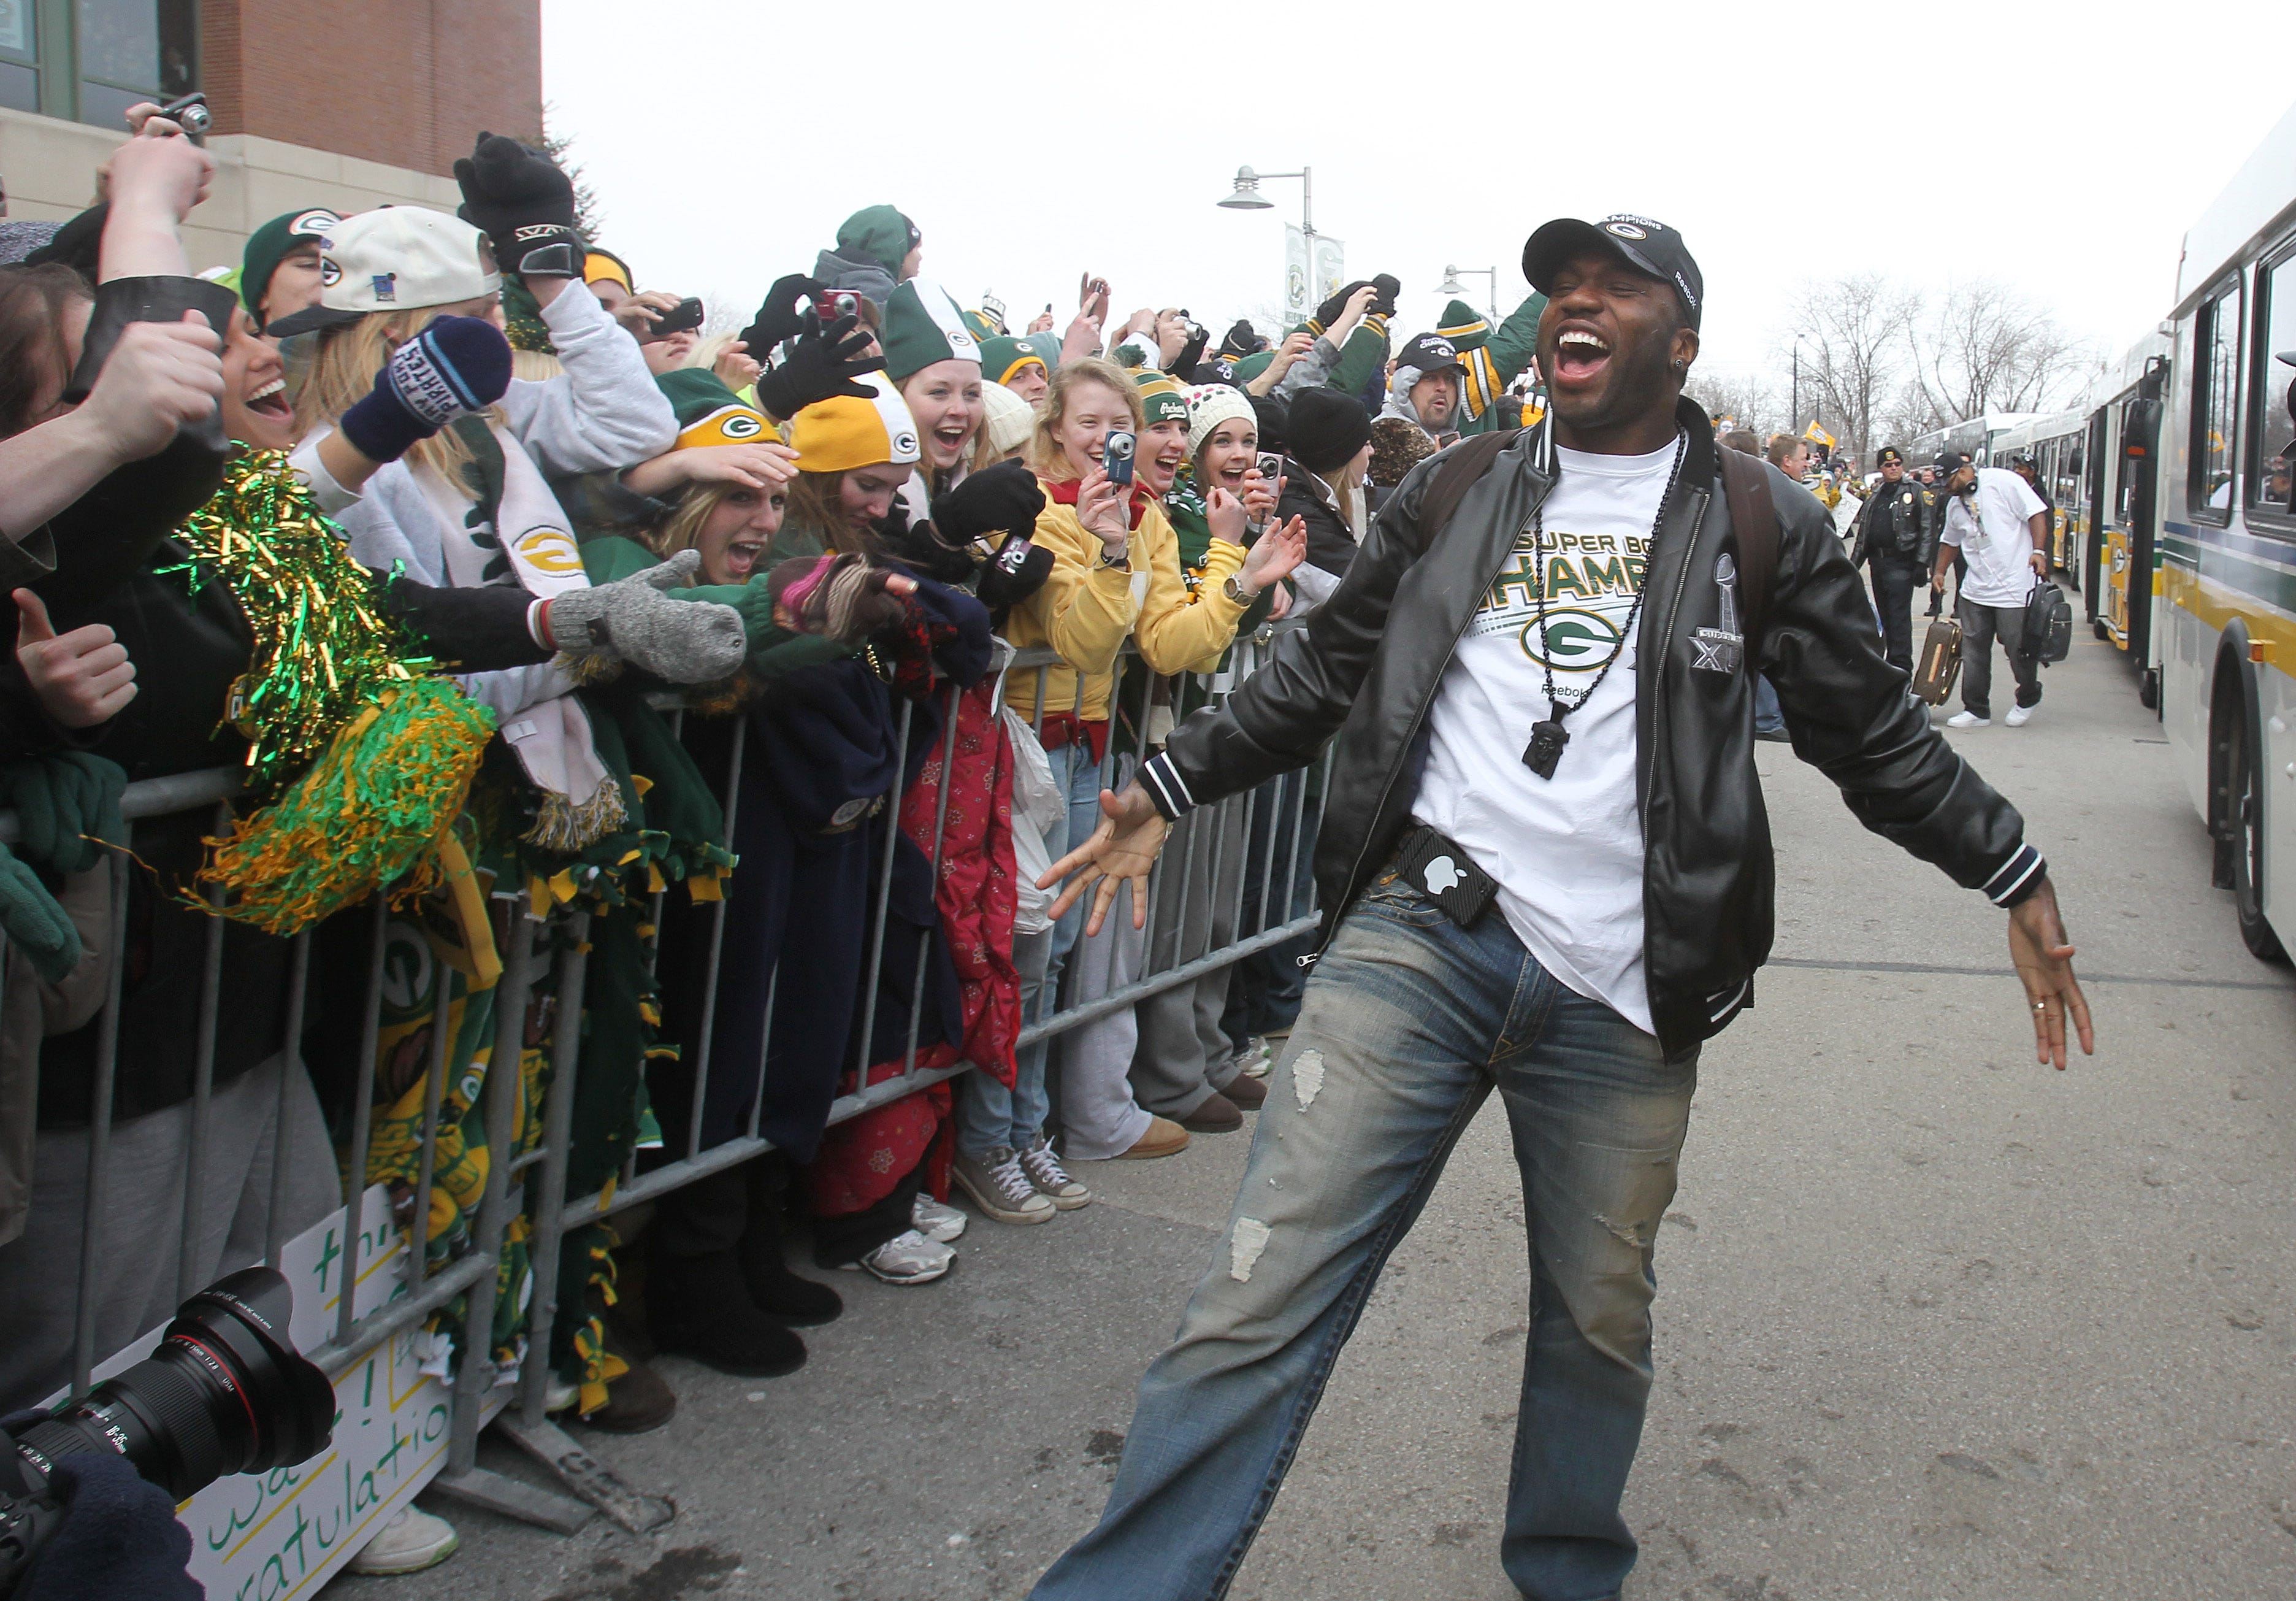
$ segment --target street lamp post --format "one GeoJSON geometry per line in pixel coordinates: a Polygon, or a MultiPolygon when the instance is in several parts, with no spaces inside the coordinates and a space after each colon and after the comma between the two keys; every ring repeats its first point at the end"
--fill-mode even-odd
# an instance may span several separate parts
{"type": "Polygon", "coordinates": [[[1494,327],[1499,319],[1496,302],[1496,272],[1495,267],[1480,269],[1464,269],[1447,264],[1443,282],[1438,286],[1437,292],[1447,294],[1464,294],[1464,286],[1458,282],[1461,275],[1485,275],[1489,282],[1488,310],[1494,327]]]}
{"type": "Polygon", "coordinates": [[[1271,209],[1274,203],[1259,193],[1259,185],[1266,178],[1298,178],[1303,182],[1301,231],[1311,242],[1316,234],[1312,223],[1312,168],[1305,166],[1297,172],[1260,174],[1247,165],[1239,168],[1234,181],[1234,189],[1231,195],[1217,202],[1218,206],[1228,209],[1271,209]]]}

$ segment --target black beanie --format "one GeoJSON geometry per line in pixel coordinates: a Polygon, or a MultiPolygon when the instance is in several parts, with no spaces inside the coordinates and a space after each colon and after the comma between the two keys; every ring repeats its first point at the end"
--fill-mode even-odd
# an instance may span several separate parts
{"type": "Polygon", "coordinates": [[[1319,475],[1337,470],[1360,451],[1371,437],[1371,416],[1355,398],[1327,387],[1313,387],[1303,390],[1292,399],[1287,422],[1288,450],[1292,458],[1319,475]]]}
{"type": "Polygon", "coordinates": [[[1288,431],[1288,409],[1283,402],[1271,396],[1249,396],[1258,420],[1258,443],[1259,451],[1282,453],[1287,450],[1288,431]]]}

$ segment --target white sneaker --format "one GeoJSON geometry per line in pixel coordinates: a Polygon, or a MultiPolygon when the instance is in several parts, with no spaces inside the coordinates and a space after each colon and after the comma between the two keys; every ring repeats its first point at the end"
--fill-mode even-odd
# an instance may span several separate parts
{"type": "Polygon", "coordinates": [[[452,1524],[410,1505],[398,1510],[347,1564],[348,1572],[365,1575],[400,1575],[423,1571],[440,1564],[455,1553],[460,1540],[452,1524]]]}
{"type": "Polygon", "coordinates": [[[914,1227],[931,1240],[945,1244],[952,1243],[963,1236],[969,1223],[969,1214],[937,1200],[921,1189],[913,1200],[912,1219],[914,1227]]]}
{"type": "Polygon", "coordinates": [[[1991,719],[1988,717],[1980,717],[1965,710],[1948,718],[1945,725],[1948,728],[1964,729],[1989,727],[1991,719]]]}
{"type": "Polygon", "coordinates": [[[946,1276],[954,1267],[957,1255],[950,1245],[929,1239],[914,1229],[900,1234],[855,1262],[842,1264],[844,1270],[865,1270],[884,1282],[898,1285],[922,1285],[946,1276]]]}
{"type": "Polygon", "coordinates": [[[2006,726],[2013,727],[2022,727],[2031,719],[2038,707],[2013,706],[2005,715],[2006,726]]]}
{"type": "Polygon", "coordinates": [[[1251,1036],[1244,1050],[1240,1054],[1241,1071],[1244,1076],[1255,1079],[1266,1079],[1272,1071],[1273,1051],[1269,1041],[1263,1036],[1251,1036]]]}
{"type": "Polygon", "coordinates": [[[1060,1211],[1078,1209],[1092,1203],[1093,1197],[1089,1189],[1067,1173],[1052,1149],[1048,1137],[1040,1132],[1019,1158],[1023,1172],[1038,1192],[1060,1211]]]}

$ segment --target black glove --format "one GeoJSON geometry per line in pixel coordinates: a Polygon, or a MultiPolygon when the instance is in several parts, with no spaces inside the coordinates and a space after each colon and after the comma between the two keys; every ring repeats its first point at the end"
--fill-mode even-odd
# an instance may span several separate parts
{"type": "Polygon", "coordinates": [[[1382,274],[1374,276],[1370,284],[1378,291],[1377,296],[1367,308],[1367,313],[1390,316],[1395,316],[1400,287],[1399,281],[1391,275],[1382,274]]]}
{"type": "Polygon", "coordinates": [[[802,313],[813,297],[824,292],[827,287],[808,275],[792,274],[777,280],[766,295],[752,323],[740,336],[750,358],[763,363],[774,347],[803,333],[802,313]]]}
{"type": "Polygon", "coordinates": [[[1346,284],[1317,307],[1314,319],[1325,329],[1332,327],[1344,312],[1349,300],[1357,290],[1366,285],[1367,281],[1357,280],[1346,284]]]}
{"type": "Polygon", "coordinates": [[[1050,574],[1055,560],[1050,549],[1033,543],[1024,532],[1008,536],[996,555],[980,570],[976,597],[994,613],[1004,612],[1037,592],[1050,574]]]}
{"type": "Polygon", "coordinates": [[[1259,352],[1265,346],[1249,319],[1239,319],[1227,333],[1218,349],[1218,355],[1234,359],[1241,359],[1259,352]]]}
{"type": "Polygon", "coordinates": [[[994,531],[1030,535],[1045,505],[1045,497],[1034,474],[1020,461],[1005,461],[970,475],[954,488],[932,499],[932,521],[944,542],[959,546],[994,531]]]}
{"type": "Polygon", "coordinates": [[[549,157],[511,138],[481,132],[472,157],[456,159],[453,170],[464,199],[457,214],[488,235],[498,264],[504,270],[525,275],[580,278],[586,250],[575,228],[576,201],[572,181],[549,157]]]}
{"type": "Polygon", "coordinates": [[[873,393],[854,380],[886,366],[884,356],[862,356],[874,335],[857,326],[857,318],[849,314],[826,328],[800,335],[785,362],[761,374],[755,389],[760,406],[775,419],[787,420],[808,405],[837,396],[869,399],[873,393]]]}
{"type": "Polygon", "coordinates": [[[1168,365],[1168,371],[1176,374],[1192,374],[1199,363],[1209,339],[1209,332],[1200,324],[1192,324],[1193,330],[1187,341],[1175,359],[1168,365]]]}

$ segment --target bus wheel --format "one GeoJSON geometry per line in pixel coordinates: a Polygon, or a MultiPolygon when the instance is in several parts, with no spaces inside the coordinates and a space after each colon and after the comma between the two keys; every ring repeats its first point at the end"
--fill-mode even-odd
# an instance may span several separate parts
{"type": "Polygon", "coordinates": [[[2263,874],[2265,845],[2261,777],[2253,734],[2246,717],[2234,713],[2232,723],[2228,799],[2235,809],[2233,870],[2234,907],[2241,936],[2249,951],[2261,960],[2285,961],[2283,945],[2262,913],[2260,885],[2263,874]]]}

